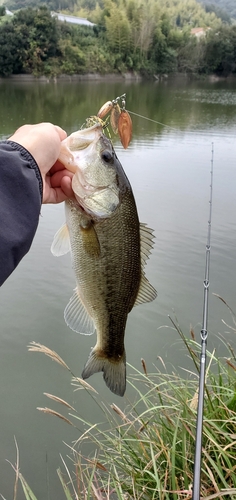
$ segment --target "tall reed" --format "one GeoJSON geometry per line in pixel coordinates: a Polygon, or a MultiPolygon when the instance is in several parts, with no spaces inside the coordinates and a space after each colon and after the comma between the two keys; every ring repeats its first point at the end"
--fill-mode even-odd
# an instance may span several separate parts
{"type": "MultiPolygon", "coordinates": [[[[144,359],[139,370],[129,366],[133,373],[127,380],[135,392],[135,403],[131,404],[123,411],[116,405],[102,405],[94,387],[72,374],[72,388],[86,391],[102,409],[106,423],[93,425],[85,421],[73,407],[61,398],[48,394],[45,395],[61,407],[59,412],[46,407],[40,410],[62,419],[67,423],[78,429],[83,422],[84,431],[69,448],[70,467],[63,458],[63,467],[57,471],[66,500],[112,499],[125,500],[131,499],[138,500],[172,500],[191,499],[192,491],[196,417],[198,394],[199,356],[200,347],[192,330],[190,338],[185,337],[177,323],[171,320],[182,340],[193,364],[193,372],[187,371],[185,378],[176,373],[168,373],[162,361],[162,370],[156,369],[156,373],[150,373],[144,359]],[[92,446],[93,452],[86,456],[85,451],[88,441],[92,446]],[[61,413],[62,406],[68,414],[61,413]]],[[[230,497],[236,499],[236,356],[233,348],[227,344],[228,357],[222,360],[214,352],[208,352],[208,365],[206,373],[201,480],[201,497],[209,499],[230,497]]],[[[44,346],[33,343],[28,349],[45,353],[69,371],[71,370],[58,355],[44,346]]],[[[26,500],[37,500],[19,471],[17,479],[22,483],[26,500]]],[[[234,323],[230,328],[236,332],[236,321],[232,311],[229,307],[234,323]]]]}

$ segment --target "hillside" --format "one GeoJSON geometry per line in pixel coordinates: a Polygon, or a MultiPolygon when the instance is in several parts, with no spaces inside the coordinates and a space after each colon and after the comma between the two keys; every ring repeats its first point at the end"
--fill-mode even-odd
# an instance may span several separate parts
{"type": "Polygon", "coordinates": [[[124,15],[129,17],[138,18],[142,15],[146,16],[146,12],[153,13],[154,18],[165,16],[169,23],[174,27],[176,26],[182,28],[186,26],[194,27],[203,26],[217,27],[217,16],[211,12],[206,12],[205,8],[196,0],[169,0],[167,3],[166,0],[5,0],[0,0],[0,4],[4,1],[4,4],[11,10],[16,10],[29,7],[37,7],[45,5],[51,10],[68,12],[79,17],[86,17],[91,21],[100,24],[104,21],[104,17],[107,13],[116,8],[118,12],[117,22],[119,22],[119,12],[121,12],[121,17],[124,15]]]}
{"type": "MultiPolygon", "coordinates": [[[[146,2],[151,5],[156,5],[156,8],[172,13],[176,17],[184,14],[183,20],[195,26],[201,19],[205,17],[204,11],[208,14],[215,13],[217,17],[226,22],[230,22],[230,18],[236,17],[236,4],[235,0],[170,0],[167,2],[164,0],[154,0],[146,2]]],[[[142,7],[145,2],[142,0],[128,0],[128,2],[124,0],[120,1],[110,0],[0,0],[0,5],[4,5],[14,11],[22,8],[33,7],[38,7],[43,5],[47,6],[50,10],[57,11],[66,11],[84,17],[89,17],[91,16],[96,18],[98,13],[102,10],[109,9],[112,4],[119,4],[124,8],[128,7],[133,9],[134,4],[138,11],[142,7]]]]}
{"type": "Polygon", "coordinates": [[[230,18],[235,18],[236,20],[236,1],[234,0],[198,0],[199,2],[204,4],[208,6],[206,7],[212,6],[216,7],[216,8],[215,12],[219,14],[220,11],[227,14],[230,18]]]}
{"type": "Polygon", "coordinates": [[[207,12],[203,5],[195,0],[131,0],[100,0],[96,4],[94,0],[49,0],[45,7],[45,0],[7,0],[7,7],[18,12],[8,18],[3,13],[0,19],[0,75],[7,76],[12,74],[31,73],[38,75],[82,74],[99,72],[108,73],[117,73],[136,72],[147,77],[176,72],[192,73],[202,75],[213,73],[224,75],[236,72],[235,56],[236,50],[236,25],[224,23],[212,12],[207,12]],[[63,12],[86,18],[94,23],[93,27],[71,25],[60,21],[51,15],[51,10],[63,12]],[[193,35],[192,29],[202,27],[202,35],[200,39],[193,35]]]}

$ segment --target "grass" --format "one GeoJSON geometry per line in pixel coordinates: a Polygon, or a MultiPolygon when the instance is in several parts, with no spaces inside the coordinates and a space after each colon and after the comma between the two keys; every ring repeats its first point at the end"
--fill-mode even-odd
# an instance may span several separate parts
{"type": "MultiPolygon", "coordinates": [[[[192,499],[193,468],[198,394],[199,357],[200,347],[192,330],[190,338],[185,337],[178,324],[171,320],[182,340],[193,363],[193,369],[184,379],[177,373],[168,373],[162,360],[162,370],[157,369],[155,373],[149,373],[144,359],[140,371],[132,367],[133,374],[128,381],[136,393],[135,402],[124,411],[114,404],[104,406],[93,387],[86,382],[72,375],[72,385],[74,390],[83,389],[103,411],[105,423],[93,425],[84,421],[76,410],[65,401],[50,394],[45,395],[59,405],[61,411],[56,411],[49,408],[39,408],[39,410],[53,415],[78,429],[82,423],[85,430],[69,449],[67,463],[62,457],[62,468],[57,471],[66,500],[114,499],[123,500],[173,500],[192,499]],[[84,452],[88,443],[92,444],[93,453],[86,457],[84,452]],[[67,416],[61,413],[62,406],[67,412],[67,416]]],[[[230,497],[236,500],[236,356],[232,347],[227,345],[229,358],[219,359],[214,351],[207,353],[208,363],[206,374],[204,415],[202,447],[201,498],[209,499],[230,497]]],[[[45,353],[69,371],[71,370],[57,354],[44,346],[33,343],[28,349],[45,353]]],[[[17,464],[16,469],[16,483],[21,482],[26,500],[37,500],[20,472],[17,464]]],[[[234,312],[227,306],[232,316],[233,324],[230,328],[236,333],[236,322],[234,312]]]]}

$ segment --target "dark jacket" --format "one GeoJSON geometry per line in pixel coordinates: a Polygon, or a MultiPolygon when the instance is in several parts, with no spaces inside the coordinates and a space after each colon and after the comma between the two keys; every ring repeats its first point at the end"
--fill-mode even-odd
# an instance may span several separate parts
{"type": "Polygon", "coordinates": [[[43,185],[40,171],[32,155],[23,146],[11,141],[2,141],[0,144],[0,287],[16,267],[25,254],[28,252],[32,243],[38,224],[41,207],[43,185]]]}

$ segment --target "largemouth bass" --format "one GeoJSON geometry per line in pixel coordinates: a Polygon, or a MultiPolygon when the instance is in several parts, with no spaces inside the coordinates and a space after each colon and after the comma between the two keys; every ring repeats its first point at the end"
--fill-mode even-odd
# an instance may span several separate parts
{"type": "Polygon", "coordinates": [[[60,159],[68,169],[73,171],[72,187],[76,198],[66,201],[66,223],[55,235],[51,250],[54,255],[59,256],[71,251],[73,266],[76,278],[76,288],[64,312],[65,323],[73,330],[85,334],[97,333],[97,342],[90,354],[81,376],[86,379],[96,372],[102,371],[105,382],[112,392],[123,397],[126,387],[126,357],[124,343],[125,330],[128,314],[135,305],[154,300],[156,292],[144,275],[144,267],[153,245],[153,232],[145,224],[140,224],[132,189],[110,141],[104,136],[100,123],[89,128],[76,132],[63,141],[60,159]]]}

